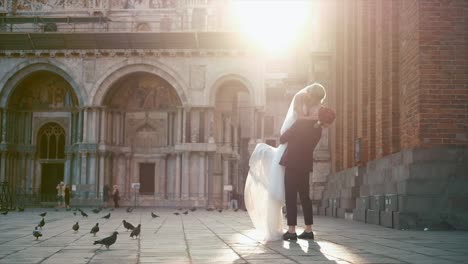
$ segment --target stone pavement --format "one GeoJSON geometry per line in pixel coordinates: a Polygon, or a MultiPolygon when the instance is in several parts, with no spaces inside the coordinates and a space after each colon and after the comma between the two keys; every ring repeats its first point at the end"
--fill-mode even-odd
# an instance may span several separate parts
{"type": "Polygon", "coordinates": [[[271,264],[304,263],[435,263],[468,263],[468,232],[458,231],[401,231],[340,219],[315,216],[315,241],[298,240],[297,242],[262,242],[253,229],[249,218],[246,212],[222,211],[224,212],[198,210],[187,215],[176,216],[173,209],[153,209],[161,218],[151,219],[149,208],[137,208],[131,214],[122,209],[113,211],[110,220],[100,219],[108,210],[95,214],[86,208],[90,218],[82,218],[78,213],[76,217],[70,212],[61,211],[57,212],[52,209],[27,209],[24,213],[12,212],[6,216],[0,215],[0,263],[58,263],[62,264],[97,263],[265,263],[271,264]],[[132,240],[122,225],[123,218],[135,225],[141,222],[142,226],[141,238],[132,240]],[[117,241],[109,250],[93,244],[94,240],[110,235],[116,229],[119,233],[117,241]],[[42,237],[36,242],[32,235],[33,228],[42,219],[37,215],[44,210],[48,211],[42,237]],[[95,238],[89,233],[90,228],[98,222],[101,229],[95,238]],[[80,229],[78,233],[74,233],[71,228],[75,221],[79,221],[80,229]]]}

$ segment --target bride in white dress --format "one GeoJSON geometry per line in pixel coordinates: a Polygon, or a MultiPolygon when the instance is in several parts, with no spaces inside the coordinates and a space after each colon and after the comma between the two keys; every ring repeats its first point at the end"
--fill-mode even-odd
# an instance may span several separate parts
{"type": "MultiPolygon", "coordinates": [[[[283,233],[283,217],[282,208],[285,203],[285,193],[284,180],[285,168],[279,164],[281,158],[286,148],[287,144],[282,144],[275,148],[263,143],[257,144],[250,158],[249,163],[250,169],[246,181],[244,193],[245,204],[250,217],[256,229],[263,235],[263,239],[267,241],[272,241],[280,239],[283,233]]],[[[298,111],[307,112],[308,108],[303,110],[305,106],[304,102],[299,102],[307,93],[318,86],[324,90],[323,86],[317,83],[314,83],[297,92],[292,100],[285,119],[282,125],[280,132],[282,134],[294,124],[298,117],[298,111]]]]}

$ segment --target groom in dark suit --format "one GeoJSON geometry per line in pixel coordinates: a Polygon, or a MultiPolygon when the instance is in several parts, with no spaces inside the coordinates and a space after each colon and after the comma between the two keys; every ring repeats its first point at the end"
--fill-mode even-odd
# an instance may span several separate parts
{"type": "Polygon", "coordinates": [[[285,166],[285,176],[284,180],[285,186],[285,195],[288,230],[283,236],[283,240],[297,240],[298,237],[302,239],[314,239],[314,235],[312,231],[313,218],[312,211],[312,204],[309,195],[309,174],[313,168],[313,152],[321,137],[322,133],[322,126],[318,125],[318,111],[320,108],[320,103],[325,96],[325,92],[318,91],[313,91],[307,95],[307,105],[311,107],[313,114],[302,116],[298,113],[298,118],[293,125],[280,136],[280,144],[288,143],[287,147],[280,161],[280,165],[285,166]],[[304,231],[301,235],[297,236],[295,229],[297,222],[297,193],[299,193],[304,216],[304,221],[306,226],[304,231]]]}

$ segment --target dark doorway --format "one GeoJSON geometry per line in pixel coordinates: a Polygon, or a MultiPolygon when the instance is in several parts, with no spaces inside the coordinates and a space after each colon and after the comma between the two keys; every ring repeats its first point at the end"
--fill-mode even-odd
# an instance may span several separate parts
{"type": "Polygon", "coordinates": [[[41,191],[42,201],[55,201],[57,192],[56,187],[60,182],[64,180],[64,163],[42,163],[41,170],[41,191]]]}
{"type": "Polygon", "coordinates": [[[139,164],[140,174],[139,172],[140,180],[140,193],[143,194],[154,194],[155,188],[155,163],[141,163],[139,164]]]}

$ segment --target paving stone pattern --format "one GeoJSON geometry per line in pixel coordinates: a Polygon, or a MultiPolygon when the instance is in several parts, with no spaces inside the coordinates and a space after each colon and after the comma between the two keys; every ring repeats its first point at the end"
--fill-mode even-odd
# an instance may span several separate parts
{"type": "Polygon", "coordinates": [[[52,209],[26,209],[26,212],[10,212],[7,216],[0,215],[0,263],[58,263],[62,264],[101,263],[228,263],[282,264],[293,263],[422,263],[468,263],[468,232],[460,231],[403,231],[346,220],[320,216],[315,217],[315,241],[299,240],[295,242],[278,241],[265,243],[254,230],[246,211],[223,211],[223,212],[199,210],[180,216],[173,215],[174,209],[163,209],[137,208],[131,214],[122,209],[113,211],[110,220],[101,219],[109,210],[105,209],[99,214],[92,213],[90,209],[83,209],[89,214],[89,218],[82,218],[78,212],[77,216],[63,210],[57,212],[52,209]],[[110,235],[114,230],[119,232],[117,242],[108,250],[104,247],[93,245],[93,241],[110,235]],[[122,225],[123,218],[135,225],[142,223],[141,239],[132,239],[122,225]],[[43,236],[37,242],[32,235],[33,228],[42,219],[37,215],[43,211],[47,211],[46,224],[43,229],[43,236]],[[101,229],[95,238],[89,232],[97,222],[101,229]],[[77,234],[72,231],[72,225],[78,220],[81,228],[77,234]],[[162,217],[154,219],[150,215],[151,210],[162,217]]]}

